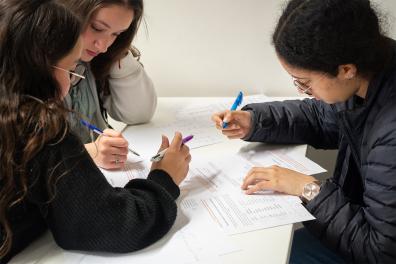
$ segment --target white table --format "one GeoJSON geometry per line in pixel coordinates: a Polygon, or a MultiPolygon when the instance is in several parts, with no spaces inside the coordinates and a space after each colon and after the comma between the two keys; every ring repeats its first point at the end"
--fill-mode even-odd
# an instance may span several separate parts
{"type": "MultiPolygon", "coordinates": [[[[266,229],[231,236],[228,238],[243,250],[236,252],[221,257],[223,263],[235,264],[240,263],[258,264],[267,263],[288,263],[289,252],[293,235],[293,225],[289,224],[283,226],[266,229]]],[[[54,242],[50,234],[48,232],[45,236],[36,241],[21,253],[12,259],[11,263],[71,263],[69,258],[67,262],[63,257],[63,250],[58,247],[54,242]]],[[[141,129],[141,127],[149,127],[157,123],[172,120],[174,117],[169,110],[182,105],[205,101],[206,102],[216,102],[217,98],[159,98],[158,103],[157,112],[150,124],[127,128],[130,129],[141,129]]],[[[239,140],[230,140],[223,143],[208,146],[191,150],[192,158],[201,156],[209,159],[225,153],[237,152],[242,148],[250,144],[239,140]]],[[[301,146],[296,150],[299,155],[305,155],[306,146],[301,146]]],[[[121,123],[113,122],[115,129],[120,128],[121,123]]],[[[159,146],[159,138],[157,142],[152,144],[150,148],[159,146]]],[[[285,98],[275,98],[281,100],[285,98]]]]}

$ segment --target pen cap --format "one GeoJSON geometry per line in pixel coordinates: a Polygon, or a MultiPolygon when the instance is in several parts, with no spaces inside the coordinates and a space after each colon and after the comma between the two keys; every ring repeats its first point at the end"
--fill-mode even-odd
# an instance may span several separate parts
{"type": "Polygon", "coordinates": [[[190,135],[182,139],[182,143],[184,144],[191,140],[193,137],[193,135],[190,135]]]}
{"type": "Polygon", "coordinates": [[[242,102],[243,98],[243,94],[242,91],[240,91],[237,97],[235,102],[236,106],[239,106],[242,102]]]}

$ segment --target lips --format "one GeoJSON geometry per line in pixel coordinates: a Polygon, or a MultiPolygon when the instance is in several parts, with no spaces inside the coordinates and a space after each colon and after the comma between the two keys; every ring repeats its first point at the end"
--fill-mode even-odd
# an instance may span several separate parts
{"type": "Polygon", "coordinates": [[[98,55],[98,53],[92,51],[87,49],[86,52],[88,55],[94,57],[98,55]]]}

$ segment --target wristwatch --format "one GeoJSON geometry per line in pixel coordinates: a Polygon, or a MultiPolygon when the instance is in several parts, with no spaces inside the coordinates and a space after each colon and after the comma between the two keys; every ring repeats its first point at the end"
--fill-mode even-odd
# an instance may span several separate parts
{"type": "Polygon", "coordinates": [[[310,201],[316,197],[319,193],[321,188],[321,184],[320,181],[315,181],[313,182],[307,183],[304,187],[302,192],[301,197],[304,203],[306,203],[310,201]]]}

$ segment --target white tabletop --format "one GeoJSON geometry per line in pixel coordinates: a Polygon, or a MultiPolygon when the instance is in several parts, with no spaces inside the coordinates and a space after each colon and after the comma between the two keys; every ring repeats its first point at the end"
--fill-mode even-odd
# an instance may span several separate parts
{"type": "MultiPolygon", "coordinates": [[[[254,231],[246,233],[229,236],[229,239],[238,246],[241,250],[221,257],[223,263],[247,263],[251,264],[260,263],[287,263],[293,234],[293,224],[254,231]]],[[[63,254],[64,251],[57,246],[53,240],[51,235],[48,233],[35,242],[22,252],[12,259],[11,263],[70,263],[71,259],[64,259],[63,254]]],[[[204,100],[207,102],[215,102],[218,98],[166,98],[159,98],[158,103],[157,111],[150,125],[167,120],[174,118],[169,114],[169,110],[181,105],[190,104],[204,100]]],[[[239,140],[228,140],[225,142],[191,150],[192,157],[202,156],[208,158],[217,156],[226,153],[237,152],[242,148],[250,144],[239,140]]],[[[302,146],[295,150],[301,155],[305,155],[306,147],[302,146]]],[[[116,129],[122,127],[122,123],[112,122],[116,129]]],[[[138,128],[142,126],[136,126],[128,129],[138,128]]],[[[275,98],[281,100],[285,98],[275,98]]],[[[148,125],[142,125],[143,127],[148,125]]]]}

